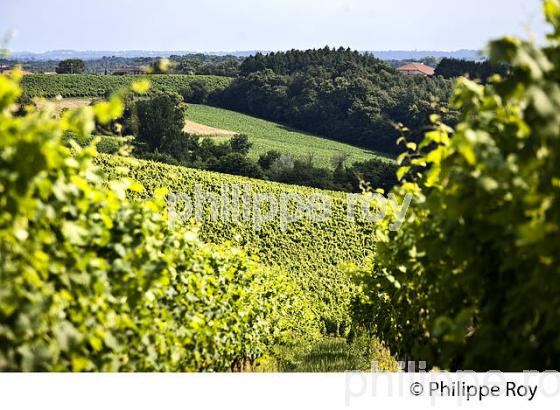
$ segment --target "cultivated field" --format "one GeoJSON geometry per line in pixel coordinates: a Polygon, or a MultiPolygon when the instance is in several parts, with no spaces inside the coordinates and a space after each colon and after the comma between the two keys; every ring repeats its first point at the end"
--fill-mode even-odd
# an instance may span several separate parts
{"type": "Polygon", "coordinates": [[[248,223],[230,224],[215,220],[208,214],[200,225],[199,235],[205,242],[222,243],[226,240],[234,242],[242,238],[240,245],[258,255],[265,264],[280,266],[296,278],[302,288],[307,291],[316,304],[316,311],[324,325],[332,331],[346,328],[349,323],[349,308],[355,289],[350,280],[339,264],[346,262],[361,264],[373,252],[374,244],[371,240],[373,225],[360,220],[350,221],[347,217],[347,195],[341,192],[333,192],[206,171],[111,155],[100,154],[96,160],[110,180],[116,178],[121,167],[128,167],[128,176],[144,186],[143,199],[151,198],[159,187],[166,187],[170,192],[193,195],[196,185],[203,186],[206,191],[220,194],[223,184],[243,186],[248,183],[252,192],[264,192],[279,198],[280,194],[287,192],[296,193],[306,198],[315,193],[322,193],[329,196],[332,203],[331,218],[323,223],[313,223],[304,218],[291,224],[286,231],[280,231],[278,219],[263,226],[261,230],[256,230],[248,223]]]}
{"type": "Polygon", "coordinates": [[[107,94],[129,86],[135,81],[145,78],[150,81],[152,90],[162,91],[179,92],[186,89],[194,81],[203,81],[210,90],[215,90],[224,88],[231,82],[231,78],[216,76],[168,74],[160,75],[156,74],[147,76],[135,75],[105,75],[71,74],[51,75],[36,74],[25,76],[22,80],[22,85],[24,96],[53,98],[59,95],[63,97],[103,97],[107,94]]]}
{"type": "MultiPolygon", "coordinates": [[[[187,118],[184,131],[199,136],[217,137],[221,140],[239,134],[244,134],[248,135],[253,146],[249,156],[255,159],[270,150],[276,150],[297,158],[312,156],[316,165],[332,168],[331,159],[344,154],[348,155],[347,163],[369,160],[376,158],[382,161],[392,161],[392,159],[373,152],[349,145],[291,129],[280,124],[236,112],[210,106],[194,104],[189,104],[187,118]]],[[[59,113],[64,109],[76,108],[89,105],[93,99],[90,98],[65,98],[39,101],[38,105],[42,107],[48,104],[53,104],[55,113],[59,113]]]]}
{"type": "Polygon", "coordinates": [[[258,118],[228,110],[203,105],[189,104],[188,115],[189,120],[212,127],[228,130],[237,133],[248,135],[253,144],[253,148],[249,155],[257,159],[259,155],[273,149],[296,157],[313,156],[316,164],[325,167],[332,167],[331,161],[332,157],[348,154],[348,163],[376,158],[387,162],[392,160],[374,152],[291,129],[280,124],[264,120],[258,118]]]}

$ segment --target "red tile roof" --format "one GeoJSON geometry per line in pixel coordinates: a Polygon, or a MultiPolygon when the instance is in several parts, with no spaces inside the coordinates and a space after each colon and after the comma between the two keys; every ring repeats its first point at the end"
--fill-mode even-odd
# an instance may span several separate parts
{"type": "Polygon", "coordinates": [[[431,67],[422,63],[412,63],[408,64],[398,68],[399,71],[404,71],[408,72],[413,71],[417,71],[422,73],[428,76],[432,76],[436,73],[435,72],[434,68],[431,67]]]}

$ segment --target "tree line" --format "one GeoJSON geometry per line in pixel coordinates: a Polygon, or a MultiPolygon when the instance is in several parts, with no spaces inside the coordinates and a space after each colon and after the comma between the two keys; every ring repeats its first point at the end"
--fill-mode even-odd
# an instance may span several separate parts
{"type": "MultiPolygon", "coordinates": [[[[236,77],[229,86],[222,90],[211,90],[203,84],[193,86],[190,95],[184,95],[186,101],[213,105],[285,124],[301,130],[314,133],[342,142],[390,154],[399,154],[402,148],[396,145],[400,132],[395,125],[402,124],[412,130],[411,141],[418,142],[422,133],[429,125],[428,116],[437,109],[444,108],[446,122],[453,125],[458,113],[448,109],[447,102],[451,95],[454,78],[463,74],[484,81],[493,73],[506,74],[506,66],[493,66],[487,62],[475,62],[462,60],[444,59],[437,65],[435,78],[404,76],[388,64],[369,54],[342,48],[336,49],[326,48],[302,51],[294,50],[265,54],[258,53],[244,59],[231,56],[209,56],[205,55],[171,56],[166,73],[214,74],[229,77],[236,77]]],[[[59,63],[57,72],[74,73],[87,69],[76,61],[66,60],[59,63]]],[[[140,59],[151,67],[159,67],[158,59],[140,59]]],[[[102,58],[100,64],[106,64],[115,58],[102,58]]],[[[124,61],[138,59],[120,59],[124,61]]]]}
{"type": "MultiPolygon", "coordinates": [[[[58,60],[16,60],[4,58],[0,59],[0,65],[10,67],[17,65],[21,65],[23,69],[33,73],[40,73],[55,72],[61,74],[79,74],[84,73],[102,75],[111,75],[116,69],[135,67],[148,67],[157,63],[162,58],[156,57],[130,57],[108,56],[96,59],[84,60],[77,58],[58,60]]],[[[234,56],[219,56],[200,54],[175,55],[169,56],[170,68],[168,74],[212,75],[230,77],[237,77],[242,58],[234,56]]]]}
{"type": "Polygon", "coordinates": [[[437,66],[435,72],[435,76],[441,76],[445,78],[452,79],[462,76],[468,77],[473,80],[479,80],[481,83],[486,84],[492,75],[497,74],[504,76],[508,73],[508,66],[503,63],[499,64],[493,63],[490,61],[480,61],[482,62],[443,58],[437,66]]]}

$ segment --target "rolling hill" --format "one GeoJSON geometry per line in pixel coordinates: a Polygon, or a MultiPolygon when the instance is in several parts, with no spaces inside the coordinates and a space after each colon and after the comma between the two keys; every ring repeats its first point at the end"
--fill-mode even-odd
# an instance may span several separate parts
{"type": "Polygon", "coordinates": [[[333,157],[345,154],[349,156],[347,162],[349,163],[377,158],[381,161],[393,161],[391,159],[371,151],[327,139],[314,135],[292,129],[283,125],[225,109],[195,104],[189,104],[188,119],[197,123],[216,128],[248,135],[253,147],[249,155],[254,158],[270,150],[277,150],[295,157],[313,156],[315,164],[324,167],[332,167],[331,161],[333,157]]]}
{"type": "MultiPolygon", "coordinates": [[[[211,138],[223,139],[236,134],[244,134],[248,135],[253,146],[249,154],[251,158],[258,159],[260,155],[270,150],[276,150],[296,158],[312,156],[316,165],[329,168],[333,167],[330,159],[344,154],[348,155],[347,164],[355,162],[376,159],[385,162],[394,162],[391,158],[368,150],[292,129],[283,125],[244,114],[224,109],[203,105],[189,103],[186,126],[184,131],[202,135],[216,134],[211,138]]],[[[59,112],[63,109],[89,105],[92,98],[76,98],[70,97],[59,100],[49,100],[54,106],[55,112],[59,112]]],[[[37,103],[43,108],[45,102],[37,103]]]]}
{"type": "MultiPolygon", "coordinates": [[[[344,272],[343,265],[348,262],[360,265],[374,252],[373,232],[376,226],[359,217],[351,221],[347,216],[347,195],[341,192],[335,192],[223,174],[113,155],[99,154],[96,161],[109,180],[119,178],[123,168],[127,168],[127,175],[144,186],[145,191],[139,194],[139,199],[152,197],[157,188],[164,187],[177,196],[184,195],[193,200],[199,186],[204,194],[213,193],[223,195],[223,186],[248,186],[252,197],[255,193],[270,195],[280,203],[283,194],[296,194],[303,198],[308,198],[312,195],[321,194],[330,199],[330,217],[322,222],[312,222],[306,217],[289,224],[285,230],[281,229],[279,216],[264,224],[256,231],[251,219],[255,216],[255,207],[249,207],[250,220],[226,221],[221,218],[213,218],[208,203],[204,204],[203,221],[196,221],[199,226],[199,235],[204,241],[221,244],[227,241],[247,250],[267,265],[280,267],[296,278],[302,288],[312,297],[317,314],[321,319],[328,333],[344,333],[350,322],[349,309],[355,293],[355,288],[348,275],[344,272]]],[[[178,200],[176,205],[179,216],[182,202],[178,200]]]]}

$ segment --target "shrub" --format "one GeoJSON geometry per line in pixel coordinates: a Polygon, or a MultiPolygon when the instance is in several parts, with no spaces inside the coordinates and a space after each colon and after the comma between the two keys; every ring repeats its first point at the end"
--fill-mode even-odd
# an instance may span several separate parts
{"type": "Polygon", "coordinates": [[[56,68],[56,72],[59,74],[81,74],[85,72],[86,67],[84,61],[80,59],[66,59],[59,62],[56,68]]]}
{"type": "Polygon", "coordinates": [[[275,150],[269,150],[265,154],[261,154],[259,158],[258,163],[261,167],[261,168],[265,170],[269,170],[274,162],[279,159],[282,155],[279,151],[275,150]]]}
{"type": "Polygon", "coordinates": [[[209,169],[219,172],[227,173],[233,175],[241,175],[253,178],[263,178],[263,172],[257,163],[238,152],[232,152],[218,159],[216,164],[209,169]]]}
{"type": "Polygon", "coordinates": [[[249,153],[249,151],[253,144],[249,142],[248,136],[243,134],[239,135],[236,135],[229,140],[230,145],[233,152],[241,154],[245,156],[249,153]]]}
{"type": "Polygon", "coordinates": [[[132,139],[128,137],[106,136],[90,136],[82,137],[74,133],[69,132],[64,134],[63,139],[62,139],[67,145],[72,146],[71,140],[79,145],[83,148],[85,148],[92,144],[96,144],[96,149],[99,153],[112,154],[117,154],[122,148],[127,146],[131,143],[132,139]]]}
{"type": "Polygon", "coordinates": [[[174,157],[169,154],[156,151],[157,152],[146,152],[138,153],[137,156],[142,159],[166,164],[175,165],[180,165],[179,161],[174,157]]]}
{"type": "Polygon", "coordinates": [[[462,114],[455,130],[437,122],[434,130],[428,133],[416,152],[400,159],[410,162],[398,172],[406,179],[396,191],[399,196],[410,194],[415,198],[403,226],[397,233],[390,232],[386,221],[376,230],[377,253],[371,270],[358,275],[367,299],[361,316],[390,347],[401,356],[422,360],[443,368],[480,370],[497,369],[508,371],[555,369],[560,368],[560,259],[560,86],[560,3],[556,0],[548,0],[544,2],[546,17],[553,27],[547,46],[541,49],[533,43],[509,37],[490,43],[488,50],[491,63],[511,65],[511,72],[507,79],[495,78],[485,87],[464,79],[459,81],[454,100],[462,114]]]}
{"type": "Polygon", "coordinates": [[[195,80],[189,83],[188,87],[180,91],[180,93],[186,102],[197,104],[204,104],[206,103],[211,92],[213,91],[211,86],[209,85],[207,81],[201,80],[195,80]]]}
{"type": "Polygon", "coordinates": [[[15,74],[12,78],[0,77],[0,275],[0,371],[83,371],[188,371],[236,369],[262,355],[274,344],[317,333],[314,316],[301,292],[290,277],[264,268],[242,251],[201,243],[190,229],[170,228],[162,208],[165,190],[156,190],[154,199],[141,202],[126,200],[126,191],[142,191],[142,186],[126,178],[104,182],[93,163],[96,154],[94,145],[81,150],[77,144],[71,151],[62,142],[63,133],[70,132],[86,139],[94,126],[94,113],[98,120],[108,122],[122,113],[122,104],[117,97],[98,105],[65,112],[60,120],[51,118],[47,113],[36,111],[15,119],[9,109],[20,93],[15,74]]]}

